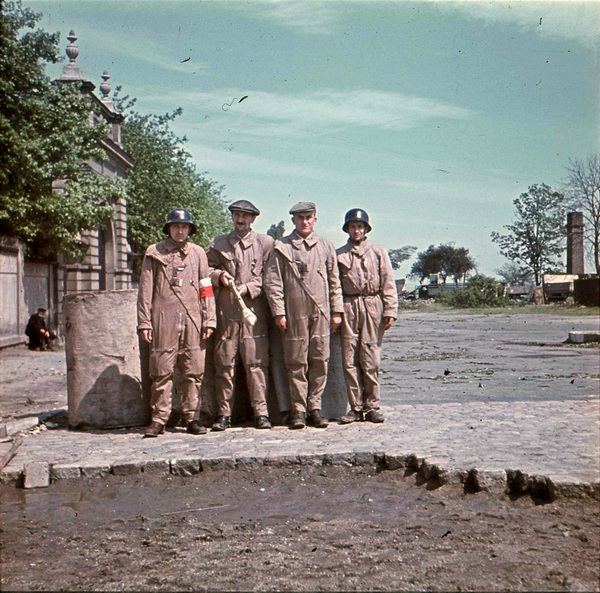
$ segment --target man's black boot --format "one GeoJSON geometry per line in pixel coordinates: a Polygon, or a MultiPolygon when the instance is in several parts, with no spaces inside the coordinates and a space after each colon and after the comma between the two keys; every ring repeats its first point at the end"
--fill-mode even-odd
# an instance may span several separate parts
{"type": "Polygon", "coordinates": [[[306,425],[306,417],[305,413],[301,412],[292,412],[290,422],[290,429],[303,429],[306,425]]]}
{"type": "Polygon", "coordinates": [[[255,427],[258,429],[271,429],[272,427],[268,417],[266,416],[259,416],[255,417],[255,427]]]}
{"type": "Polygon", "coordinates": [[[195,435],[202,435],[207,433],[207,429],[198,421],[193,420],[188,422],[186,430],[189,433],[195,435]]]}
{"type": "Polygon", "coordinates": [[[314,427],[319,428],[325,428],[328,426],[328,422],[321,414],[321,410],[313,410],[309,412],[309,421],[314,427]]]}
{"type": "Polygon", "coordinates": [[[230,424],[230,417],[228,416],[218,416],[217,420],[212,426],[212,430],[215,431],[225,431],[228,427],[232,426],[230,424]]]}
{"type": "Polygon", "coordinates": [[[346,414],[340,417],[340,424],[347,424],[363,420],[362,419],[362,413],[352,409],[346,414]]]}
{"type": "Polygon", "coordinates": [[[144,434],[144,438],[154,438],[159,435],[164,433],[164,425],[161,423],[155,421],[150,424],[146,429],[144,434]]]}

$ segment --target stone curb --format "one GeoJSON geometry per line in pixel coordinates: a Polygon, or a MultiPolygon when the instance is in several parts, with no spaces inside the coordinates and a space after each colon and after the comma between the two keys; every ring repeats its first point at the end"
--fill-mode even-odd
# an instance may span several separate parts
{"type": "Polygon", "coordinates": [[[540,475],[529,475],[518,469],[495,470],[467,469],[445,467],[413,454],[386,453],[382,451],[362,452],[345,451],[337,453],[290,455],[286,454],[261,457],[253,456],[235,456],[203,458],[199,456],[185,456],[173,459],[161,459],[145,461],[125,462],[108,465],[53,463],[35,465],[35,480],[31,480],[31,463],[19,470],[13,469],[0,473],[0,483],[27,488],[43,487],[58,481],[86,478],[103,478],[109,475],[175,475],[189,477],[203,472],[231,470],[249,471],[262,467],[284,468],[307,467],[317,468],[338,467],[365,467],[377,471],[401,471],[404,477],[413,477],[417,486],[424,486],[428,489],[436,489],[446,485],[459,487],[467,494],[485,492],[495,496],[529,496],[540,502],[550,502],[558,498],[589,498],[600,499],[600,483],[586,483],[568,479],[559,481],[540,475]]]}

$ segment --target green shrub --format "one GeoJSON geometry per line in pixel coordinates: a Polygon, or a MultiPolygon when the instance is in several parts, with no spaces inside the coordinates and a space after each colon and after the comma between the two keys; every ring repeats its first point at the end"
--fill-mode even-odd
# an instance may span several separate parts
{"type": "Polygon", "coordinates": [[[442,293],[437,300],[447,306],[459,308],[473,308],[500,307],[509,305],[511,302],[509,298],[502,295],[502,288],[495,279],[482,275],[477,275],[468,280],[466,288],[457,290],[453,293],[442,293]]]}

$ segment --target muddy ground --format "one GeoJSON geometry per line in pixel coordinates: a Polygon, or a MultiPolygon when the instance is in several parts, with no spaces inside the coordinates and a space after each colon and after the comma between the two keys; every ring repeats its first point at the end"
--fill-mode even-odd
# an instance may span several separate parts
{"type": "Polygon", "coordinates": [[[323,468],[280,469],[266,468],[259,471],[208,472],[192,477],[110,477],[106,479],[56,483],[46,489],[26,491],[10,487],[1,488],[2,590],[119,590],[164,591],[197,590],[236,591],[355,591],[378,590],[483,591],[600,591],[600,508],[598,500],[566,500],[538,505],[528,497],[512,500],[481,493],[470,495],[443,487],[430,492],[399,472],[374,473],[365,469],[323,468]]]}

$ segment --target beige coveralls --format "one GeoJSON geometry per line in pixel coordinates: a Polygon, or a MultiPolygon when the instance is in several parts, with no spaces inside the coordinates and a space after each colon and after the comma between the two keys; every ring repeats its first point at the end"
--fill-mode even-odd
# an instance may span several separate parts
{"type": "Polygon", "coordinates": [[[288,374],[292,411],[305,413],[321,409],[321,399],[326,383],[330,348],[330,321],[332,313],[343,313],[343,303],[334,247],[331,242],[314,233],[304,240],[296,231],[276,242],[268,264],[265,279],[265,291],[273,316],[286,315],[287,327],[283,337],[285,366],[288,374]]]}
{"type": "Polygon", "coordinates": [[[344,316],[340,330],[344,372],[350,406],[355,411],[366,411],[379,408],[379,376],[384,317],[397,318],[398,300],[393,271],[389,257],[385,249],[380,246],[371,244],[366,237],[359,245],[352,241],[336,250],[344,299],[344,316]],[[362,377],[362,389],[359,377],[359,367],[362,377]]]}
{"type": "Polygon", "coordinates": [[[153,422],[167,423],[171,411],[173,378],[176,365],[181,374],[182,400],[182,412],[187,420],[191,422],[198,407],[199,391],[204,371],[205,346],[200,336],[203,328],[216,328],[215,305],[206,254],[200,246],[187,242],[180,248],[170,237],[163,241],[148,248],[143,261],[138,294],[138,330],[153,329],[153,340],[150,346],[150,374],[152,381],[151,413],[153,422]]]}
{"type": "Polygon", "coordinates": [[[269,347],[267,319],[268,307],[263,290],[263,270],[272,249],[274,241],[272,237],[251,231],[242,239],[234,232],[216,237],[207,248],[208,264],[215,270],[211,275],[213,285],[219,288],[216,296],[217,308],[217,328],[214,341],[215,393],[220,415],[230,416],[233,391],[235,362],[238,351],[245,366],[250,400],[255,416],[268,416],[266,398],[268,383],[269,347]],[[230,288],[220,285],[221,271],[226,271],[234,278],[236,286],[246,284],[248,292],[242,299],[257,317],[256,325],[249,327],[242,322],[242,311],[230,288]]]}

